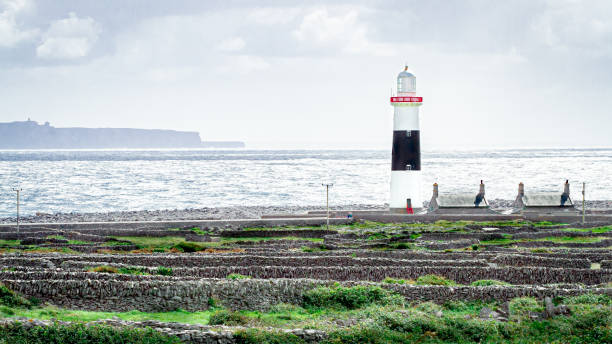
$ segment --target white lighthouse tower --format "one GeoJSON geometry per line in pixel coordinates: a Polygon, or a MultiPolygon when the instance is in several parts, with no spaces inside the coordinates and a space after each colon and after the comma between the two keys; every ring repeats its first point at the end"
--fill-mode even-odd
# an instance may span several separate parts
{"type": "Polygon", "coordinates": [[[394,109],[391,185],[390,202],[390,210],[394,212],[412,213],[414,208],[422,208],[422,200],[420,193],[421,166],[419,108],[422,104],[422,97],[416,97],[416,77],[408,71],[407,65],[397,78],[397,95],[391,97],[390,101],[394,109]]]}

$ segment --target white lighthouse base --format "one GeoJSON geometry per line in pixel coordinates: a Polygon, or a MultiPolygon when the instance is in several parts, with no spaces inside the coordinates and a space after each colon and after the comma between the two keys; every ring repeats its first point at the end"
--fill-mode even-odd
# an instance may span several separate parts
{"type": "Polygon", "coordinates": [[[391,185],[390,208],[391,212],[406,213],[407,205],[407,199],[411,199],[411,204],[414,209],[419,209],[423,207],[423,201],[421,197],[420,186],[421,188],[421,171],[391,171],[391,185]]]}

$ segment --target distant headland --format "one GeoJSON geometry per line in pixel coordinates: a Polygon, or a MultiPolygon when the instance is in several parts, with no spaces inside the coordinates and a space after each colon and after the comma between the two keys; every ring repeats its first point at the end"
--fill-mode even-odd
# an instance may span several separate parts
{"type": "Polygon", "coordinates": [[[244,148],[244,142],[236,141],[202,141],[198,132],[178,131],[170,130],[118,128],[58,128],[51,126],[48,121],[41,125],[29,119],[25,121],[20,121],[4,123],[0,123],[0,149],[91,149],[114,148],[244,148]]]}

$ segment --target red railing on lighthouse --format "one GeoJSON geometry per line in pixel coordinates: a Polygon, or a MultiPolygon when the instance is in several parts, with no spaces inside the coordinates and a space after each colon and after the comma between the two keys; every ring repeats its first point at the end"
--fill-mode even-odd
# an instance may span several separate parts
{"type": "Polygon", "coordinates": [[[408,96],[404,97],[390,97],[390,101],[393,103],[398,102],[419,102],[419,103],[423,101],[423,97],[417,97],[408,96]]]}

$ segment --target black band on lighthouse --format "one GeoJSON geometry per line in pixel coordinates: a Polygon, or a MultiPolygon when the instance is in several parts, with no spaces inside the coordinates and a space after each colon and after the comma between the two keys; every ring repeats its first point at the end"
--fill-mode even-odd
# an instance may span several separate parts
{"type": "Polygon", "coordinates": [[[405,130],[393,131],[392,163],[392,171],[417,170],[421,170],[420,141],[420,134],[419,130],[415,130],[409,131],[405,130]]]}

